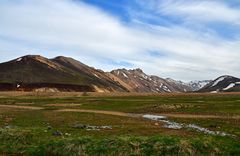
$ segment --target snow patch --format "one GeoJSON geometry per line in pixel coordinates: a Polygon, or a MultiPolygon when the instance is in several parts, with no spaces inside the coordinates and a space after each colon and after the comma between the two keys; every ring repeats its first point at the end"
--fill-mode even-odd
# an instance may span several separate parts
{"type": "Polygon", "coordinates": [[[222,89],[224,90],[227,90],[235,86],[237,84],[234,83],[229,84],[226,88],[222,89]]]}
{"type": "Polygon", "coordinates": [[[200,89],[204,87],[211,82],[211,80],[207,80],[199,81],[195,80],[197,81],[192,81],[187,84],[189,86],[193,88],[194,90],[195,91],[200,89]]]}
{"type": "Polygon", "coordinates": [[[94,76],[100,79],[100,77],[96,74],[94,74],[94,76]]]}
{"type": "Polygon", "coordinates": [[[145,79],[148,79],[148,76],[143,74],[140,75],[145,79]]]}
{"type": "Polygon", "coordinates": [[[171,91],[167,86],[163,86],[163,90],[168,91],[166,92],[171,92],[171,91]]]}
{"type": "Polygon", "coordinates": [[[122,73],[125,78],[130,78],[124,73],[122,73]]]}
{"type": "Polygon", "coordinates": [[[21,58],[19,58],[15,61],[19,62],[23,59],[21,58]]]}
{"type": "Polygon", "coordinates": [[[199,86],[200,89],[207,85],[209,82],[201,82],[200,81],[199,86]]]}
{"type": "Polygon", "coordinates": [[[212,87],[216,86],[219,82],[223,81],[226,77],[224,76],[219,78],[212,84],[211,88],[212,87]]]}
{"type": "Polygon", "coordinates": [[[141,117],[152,120],[157,121],[164,119],[166,119],[166,116],[153,115],[147,114],[145,115],[144,115],[141,117]]]}
{"type": "Polygon", "coordinates": [[[161,89],[163,85],[163,84],[161,82],[160,87],[161,89]]]}

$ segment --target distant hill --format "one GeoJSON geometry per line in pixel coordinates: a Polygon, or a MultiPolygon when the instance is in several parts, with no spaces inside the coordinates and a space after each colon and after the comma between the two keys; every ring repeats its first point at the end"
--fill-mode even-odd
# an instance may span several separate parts
{"type": "Polygon", "coordinates": [[[199,92],[210,92],[214,93],[219,92],[227,92],[240,91],[240,79],[232,76],[226,75],[225,76],[221,76],[211,82],[205,86],[201,89],[200,88],[199,92]]]}

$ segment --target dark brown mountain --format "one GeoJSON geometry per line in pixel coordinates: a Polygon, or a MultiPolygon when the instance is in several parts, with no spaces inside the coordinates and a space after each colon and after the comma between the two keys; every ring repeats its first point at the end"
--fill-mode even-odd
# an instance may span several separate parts
{"type": "Polygon", "coordinates": [[[232,76],[226,75],[225,76],[221,76],[211,82],[201,89],[200,88],[199,92],[210,92],[214,93],[221,92],[229,92],[240,91],[240,79],[232,76]]]}
{"type": "Polygon", "coordinates": [[[11,61],[0,64],[0,90],[19,90],[30,91],[37,90],[68,91],[95,91],[100,92],[127,91],[126,89],[114,81],[109,78],[104,72],[97,70],[71,58],[63,57],[57,57],[53,59],[48,59],[38,55],[27,55],[11,61]]]}

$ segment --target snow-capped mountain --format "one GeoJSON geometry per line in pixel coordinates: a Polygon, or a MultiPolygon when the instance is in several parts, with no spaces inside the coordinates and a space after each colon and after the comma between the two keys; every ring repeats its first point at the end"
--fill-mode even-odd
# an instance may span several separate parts
{"type": "Polygon", "coordinates": [[[193,89],[190,85],[189,87],[189,84],[181,81],[172,79],[170,78],[166,78],[167,81],[173,86],[182,92],[186,92],[193,91],[193,89]]]}
{"type": "Polygon", "coordinates": [[[211,80],[203,80],[201,81],[192,81],[187,84],[194,90],[192,91],[198,91],[199,90],[211,82],[213,81],[211,80]]]}
{"type": "Polygon", "coordinates": [[[240,91],[240,79],[232,76],[226,75],[222,76],[221,76],[211,82],[201,89],[198,91],[203,92],[213,92],[211,93],[220,92],[225,92],[236,91],[240,91]]]}

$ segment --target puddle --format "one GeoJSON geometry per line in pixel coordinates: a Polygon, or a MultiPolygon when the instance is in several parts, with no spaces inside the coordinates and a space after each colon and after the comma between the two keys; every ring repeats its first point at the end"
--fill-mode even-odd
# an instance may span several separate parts
{"type": "Polygon", "coordinates": [[[206,128],[204,128],[194,124],[190,124],[178,123],[173,121],[169,121],[166,116],[162,116],[146,114],[141,117],[155,121],[159,121],[165,123],[165,125],[163,127],[171,129],[181,129],[186,128],[195,130],[199,132],[201,132],[205,134],[215,135],[222,136],[233,136],[224,132],[216,131],[212,131],[206,128]]]}
{"type": "Polygon", "coordinates": [[[154,115],[153,115],[148,114],[144,115],[141,117],[152,120],[157,121],[165,119],[167,119],[167,117],[166,116],[162,116],[154,115]]]}

